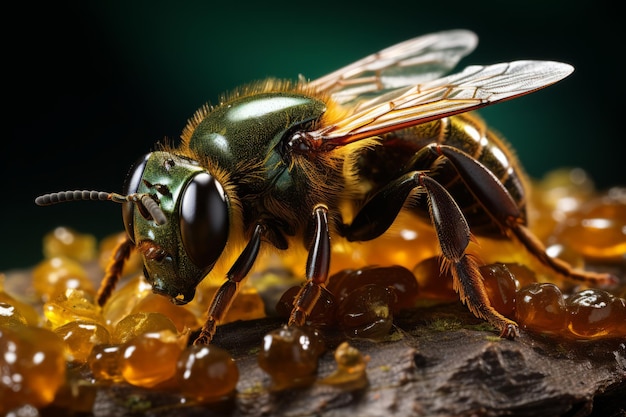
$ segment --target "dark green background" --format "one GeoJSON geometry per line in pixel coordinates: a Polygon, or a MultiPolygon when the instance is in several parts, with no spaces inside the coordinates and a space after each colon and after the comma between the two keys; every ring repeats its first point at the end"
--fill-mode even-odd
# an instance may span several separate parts
{"type": "Polygon", "coordinates": [[[46,208],[35,207],[32,201],[37,194],[68,189],[91,189],[119,191],[128,167],[162,137],[177,138],[187,119],[206,101],[216,101],[218,94],[246,82],[268,76],[295,78],[300,72],[312,79],[389,45],[424,33],[453,28],[468,28],[477,32],[481,40],[478,50],[462,64],[495,62],[527,58],[560,60],[574,64],[577,71],[565,81],[544,91],[483,110],[483,116],[513,144],[529,173],[537,178],[554,166],[585,166],[601,187],[626,183],[621,129],[623,114],[619,102],[624,98],[624,31],[619,12],[597,1],[462,2],[458,1],[349,3],[334,1],[315,2],[165,2],[155,1],[17,3],[13,12],[4,14],[3,35],[4,109],[9,128],[2,142],[2,237],[0,245],[0,270],[31,265],[41,258],[41,235],[60,224],[102,236],[121,229],[120,207],[111,203],[82,202],[46,208]]]}

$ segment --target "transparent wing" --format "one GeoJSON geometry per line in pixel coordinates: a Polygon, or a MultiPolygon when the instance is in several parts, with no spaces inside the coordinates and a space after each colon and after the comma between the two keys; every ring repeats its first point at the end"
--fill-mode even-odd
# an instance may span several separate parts
{"type": "Polygon", "coordinates": [[[318,79],[312,81],[307,85],[316,91],[331,94],[334,101],[343,104],[361,98],[366,95],[388,90],[419,84],[439,78],[447,73],[465,56],[475,49],[478,41],[477,36],[472,32],[465,30],[451,30],[426,35],[409,40],[390,47],[371,55],[318,79]]]}
{"type": "Polygon", "coordinates": [[[406,88],[400,88],[361,104],[352,115],[308,133],[309,138],[314,140],[315,145],[325,149],[343,145],[365,138],[383,134],[392,131],[475,109],[501,101],[527,94],[552,84],[570,75],[574,68],[567,64],[549,61],[516,61],[486,66],[469,66],[459,73],[406,88]]]}

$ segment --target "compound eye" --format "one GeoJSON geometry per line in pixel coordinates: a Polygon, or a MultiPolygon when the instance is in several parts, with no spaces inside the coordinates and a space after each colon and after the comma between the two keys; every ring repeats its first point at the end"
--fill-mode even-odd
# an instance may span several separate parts
{"type": "MultiPolygon", "coordinates": [[[[123,191],[124,195],[136,193],[139,187],[147,162],[151,155],[151,152],[139,158],[131,167],[128,173],[123,186],[123,191]]],[[[122,215],[125,229],[130,239],[134,244],[134,214],[135,204],[131,202],[126,202],[122,204],[122,215]]]]}
{"type": "Polygon", "coordinates": [[[229,229],[228,202],[221,184],[205,171],[195,175],[187,185],[183,193],[180,204],[180,227],[182,243],[189,258],[197,267],[203,269],[212,267],[222,252],[226,244],[229,229]]]}

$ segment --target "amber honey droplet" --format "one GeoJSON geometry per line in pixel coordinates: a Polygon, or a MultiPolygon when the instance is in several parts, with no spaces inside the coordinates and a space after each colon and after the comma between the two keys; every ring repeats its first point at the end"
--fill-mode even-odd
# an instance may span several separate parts
{"type": "Polygon", "coordinates": [[[548,173],[533,186],[532,202],[529,206],[529,212],[533,232],[541,239],[547,238],[552,232],[557,223],[561,221],[569,214],[577,210],[587,201],[593,197],[595,190],[595,186],[587,173],[579,168],[564,168],[554,170],[548,173]]]}
{"type": "Polygon", "coordinates": [[[334,295],[338,302],[341,302],[348,294],[356,289],[370,284],[382,287],[388,287],[392,289],[396,299],[392,306],[395,313],[402,309],[414,307],[418,296],[418,285],[417,280],[413,274],[407,269],[401,266],[392,266],[390,267],[367,267],[352,271],[347,271],[336,274],[329,278],[327,289],[334,295]]]}
{"type": "Polygon", "coordinates": [[[581,338],[616,337],[623,336],[626,332],[626,310],[623,300],[610,294],[604,290],[594,289],[589,289],[574,294],[567,299],[565,303],[567,311],[567,327],[572,334],[581,338]]]}
{"type": "Polygon", "coordinates": [[[19,312],[16,307],[10,304],[0,301],[0,328],[17,328],[28,325],[26,318],[19,312]]]}
{"type": "Polygon", "coordinates": [[[51,232],[45,235],[43,239],[43,249],[45,258],[51,258],[59,256],[69,257],[80,262],[92,261],[95,257],[96,251],[96,240],[94,236],[87,234],[82,234],[70,228],[64,227],[57,227],[51,232]]]}
{"type": "Polygon", "coordinates": [[[392,309],[396,299],[393,290],[389,287],[384,287],[372,284],[357,288],[349,293],[338,307],[338,319],[340,327],[348,337],[372,339],[377,340],[381,339],[388,335],[393,325],[393,314],[392,309]]]}
{"type": "Polygon", "coordinates": [[[94,294],[94,286],[83,266],[75,260],[64,256],[58,256],[41,261],[33,270],[33,286],[35,293],[45,301],[51,300],[63,294],[68,289],[79,289],[89,293],[94,294]]]}
{"type": "Polygon", "coordinates": [[[444,300],[458,300],[458,296],[453,288],[453,279],[451,274],[447,270],[441,271],[440,262],[440,258],[436,256],[427,259],[417,264],[413,269],[413,273],[416,278],[418,283],[420,296],[426,298],[432,298],[444,300]]]}
{"type": "Polygon", "coordinates": [[[519,324],[523,327],[538,332],[559,333],[565,328],[566,312],[564,299],[560,290],[556,285],[549,283],[534,283],[522,288],[518,293],[516,297],[516,317],[519,324]]]}
{"type": "Polygon", "coordinates": [[[73,321],[57,328],[54,331],[59,337],[65,341],[66,353],[70,361],[81,363],[85,363],[92,349],[95,344],[105,344],[110,342],[110,335],[108,330],[102,324],[82,321],[73,321]]]}
{"type": "Polygon", "coordinates": [[[513,318],[516,304],[516,280],[505,264],[491,264],[480,267],[480,271],[483,277],[486,291],[489,299],[493,308],[506,317],[513,318]]]}
{"type": "Polygon", "coordinates": [[[213,401],[230,395],[235,391],[239,376],[239,371],[235,361],[227,351],[216,346],[206,345],[194,345],[186,348],[179,357],[176,366],[176,378],[180,392],[185,396],[200,401],[213,401]]]}
{"type": "Polygon", "coordinates": [[[66,367],[63,342],[53,333],[46,329],[28,326],[17,329],[0,328],[0,399],[0,413],[4,413],[19,406],[30,404],[38,408],[44,407],[52,402],[57,391],[65,381],[66,367]]]}
{"type": "Polygon", "coordinates": [[[518,263],[505,263],[506,267],[513,276],[515,280],[515,285],[517,290],[518,290],[526,286],[537,282],[537,278],[534,272],[526,266],[518,263]]]}
{"type": "Polygon", "coordinates": [[[142,387],[151,388],[173,379],[176,373],[176,363],[182,351],[180,343],[175,334],[168,331],[154,333],[145,333],[132,338],[123,345],[119,364],[122,377],[131,384],[142,387]]]}
{"type": "Polygon", "coordinates": [[[87,364],[91,370],[93,377],[97,380],[117,382],[123,380],[121,373],[120,364],[120,360],[122,352],[122,345],[116,344],[100,344],[94,346],[87,359],[87,364]]]}
{"type": "Polygon", "coordinates": [[[33,306],[14,297],[5,291],[4,286],[5,275],[0,272],[0,303],[4,303],[11,306],[15,308],[15,311],[25,318],[28,324],[32,326],[36,326],[40,323],[40,318],[39,314],[33,306]]]}
{"type": "Polygon", "coordinates": [[[394,222],[394,226],[378,238],[359,245],[363,247],[363,256],[368,265],[399,265],[410,269],[418,262],[438,254],[439,249],[435,230],[428,222],[422,221],[419,217],[407,212],[401,212],[394,222]]]}
{"type": "MultiPolygon", "coordinates": [[[[258,291],[253,287],[245,285],[241,288],[228,311],[222,323],[224,324],[240,320],[251,320],[265,317],[265,305],[258,291]]],[[[196,317],[204,317],[206,310],[219,286],[199,286],[195,298],[186,306],[195,313],[196,317]]]]}
{"type": "Polygon", "coordinates": [[[576,212],[572,214],[559,224],[555,232],[555,240],[561,243],[588,258],[599,261],[616,262],[624,261],[626,257],[626,189],[614,188],[606,195],[594,199],[588,202],[576,212]]]}
{"type": "Polygon", "coordinates": [[[149,333],[155,333],[164,331],[168,331],[177,335],[177,329],[171,319],[161,313],[156,313],[138,312],[130,315],[119,321],[114,328],[112,336],[112,340],[117,343],[124,343],[142,334],[149,333]]]}
{"type": "Polygon", "coordinates": [[[56,328],[73,321],[82,320],[99,323],[104,325],[104,319],[101,314],[99,308],[95,305],[92,294],[80,290],[68,289],[65,293],[44,304],[43,309],[45,316],[52,328],[56,328]]]}
{"type": "Polygon", "coordinates": [[[140,299],[134,309],[133,307],[132,313],[143,312],[151,312],[160,313],[168,317],[174,324],[180,334],[186,330],[192,330],[197,328],[201,325],[195,315],[184,306],[179,306],[174,304],[167,298],[157,294],[149,293],[144,298],[140,299]]]}
{"type": "MultiPolygon", "coordinates": [[[[328,326],[336,325],[336,313],[337,305],[333,294],[325,288],[321,288],[320,297],[315,305],[308,318],[310,325],[315,328],[322,328],[328,326]]],[[[281,317],[288,318],[292,310],[294,300],[301,288],[300,286],[294,286],[285,291],[277,304],[275,309],[277,314],[281,317]]]]}
{"type": "Polygon", "coordinates": [[[321,353],[318,343],[300,328],[284,326],[265,335],[262,348],[257,357],[259,366],[272,377],[272,389],[279,390],[311,384],[314,380],[318,364],[318,358],[321,353]]]}
{"type": "Polygon", "coordinates": [[[102,313],[108,325],[114,326],[125,317],[133,313],[140,302],[145,298],[152,294],[152,288],[143,275],[138,275],[131,278],[120,288],[113,292],[112,296],[102,308],[102,313]]]}
{"type": "Polygon", "coordinates": [[[364,357],[359,350],[355,348],[345,341],[339,345],[335,351],[334,356],[337,365],[337,369],[330,375],[320,381],[321,384],[331,385],[350,390],[360,389],[366,386],[368,382],[366,372],[367,363],[370,357],[364,357]]]}

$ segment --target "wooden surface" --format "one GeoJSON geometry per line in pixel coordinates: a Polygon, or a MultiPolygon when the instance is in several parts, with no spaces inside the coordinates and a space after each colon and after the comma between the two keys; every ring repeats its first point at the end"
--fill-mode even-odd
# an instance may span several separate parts
{"type": "MultiPolygon", "coordinates": [[[[283,325],[283,320],[274,318],[232,323],[219,327],[214,343],[229,350],[237,361],[240,377],[234,397],[215,404],[195,404],[183,401],[173,390],[153,391],[124,384],[108,385],[91,385],[86,367],[71,370],[81,382],[75,386],[77,395],[65,394],[66,399],[57,401],[55,406],[40,411],[42,416],[70,415],[66,407],[70,406],[78,416],[230,416],[359,416],[512,416],[594,416],[611,417],[626,416],[626,341],[614,340],[582,342],[560,340],[530,334],[522,330],[520,337],[514,340],[499,339],[496,330],[473,316],[458,302],[410,310],[395,318],[393,332],[383,341],[350,340],[351,344],[370,358],[367,367],[367,385],[364,389],[350,390],[315,383],[304,388],[273,393],[269,376],[258,367],[256,359],[264,334],[283,325]]],[[[346,337],[328,330],[328,350],[319,360],[318,380],[332,373],[336,368],[332,350],[346,337]]],[[[26,272],[7,274],[8,289],[27,282],[26,272]]]]}
{"type": "MultiPolygon", "coordinates": [[[[494,331],[473,317],[458,303],[416,310],[397,319],[398,324],[388,339],[382,342],[350,341],[364,354],[370,357],[367,369],[368,386],[364,389],[352,391],[319,384],[278,393],[269,391],[270,379],[257,365],[256,358],[264,333],[281,325],[281,320],[269,319],[233,323],[220,328],[215,343],[228,349],[235,356],[241,375],[234,398],[215,404],[196,405],[182,402],[177,395],[141,389],[127,385],[105,386],[96,389],[92,412],[94,416],[329,416],[472,416],[624,416],[626,408],[626,348],[623,342],[613,341],[575,343],[530,336],[525,332],[515,341],[499,339],[494,331]]],[[[319,361],[319,378],[327,376],[337,367],[330,350],[319,361]]],[[[44,415],[54,415],[62,409],[44,410],[44,415]]]]}

